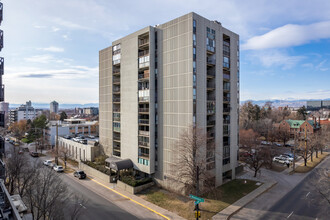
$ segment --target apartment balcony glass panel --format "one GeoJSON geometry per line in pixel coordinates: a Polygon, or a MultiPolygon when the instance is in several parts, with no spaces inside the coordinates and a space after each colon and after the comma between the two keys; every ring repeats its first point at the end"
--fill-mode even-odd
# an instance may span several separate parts
{"type": "Polygon", "coordinates": [[[121,122],[120,121],[120,113],[113,113],[113,121],[121,122]]]}
{"type": "Polygon", "coordinates": [[[113,131],[118,132],[120,132],[120,123],[118,122],[113,122],[113,131]]]}
{"type": "Polygon", "coordinates": [[[148,102],[150,101],[149,90],[139,90],[139,102],[148,102]]]}
{"type": "Polygon", "coordinates": [[[149,131],[139,130],[139,135],[145,136],[149,136],[149,131]]]}
{"type": "Polygon", "coordinates": [[[230,75],[229,74],[225,74],[224,72],[223,77],[223,79],[226,80],[230,80],[230,75]]]}
{"type": "Polygon", "coordinates": [[[144,56],[139,58],[139,68],[144,68],[149,67],[150,63],[150,59],[149,54],[148,56],[144,56]]]}
{"type": "Polygon", "coordinates": [[[230,126],[228,125],[223,125],[223,135],[229,135],[230,131],[230,126]]]}
{"type": "Polygon", "coordinates": [[[215,112],[215,101],[207,101],[207,113],[210,114],[214,114],[215,112]]]}

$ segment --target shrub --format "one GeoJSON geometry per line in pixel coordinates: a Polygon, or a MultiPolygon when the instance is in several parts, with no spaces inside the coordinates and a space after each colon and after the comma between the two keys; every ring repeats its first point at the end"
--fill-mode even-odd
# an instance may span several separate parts
{"type": "Polygon", "coordinates": [[[136,179],[132,176],[123,176],[121,179],[121,181],[131,186],[135,187],[139,186],[152,182],[152,179],[150,178],[146,178],[139,180],[134,180],[136,179]]]}
{"type": "Polygon", "coordinates": [[[82,161],[83,163],[99,171],[108,175],[110,175],[110,170],[106,168],[102,165],[99,165],[94,163],[90,161],[82,161]]]}
{"type": "Polygon", "coordinates": [[[95,164],[101,165],[105,165],[105,160],[109,157],[105,155],[101,155],[95,158],[95,164]]]}

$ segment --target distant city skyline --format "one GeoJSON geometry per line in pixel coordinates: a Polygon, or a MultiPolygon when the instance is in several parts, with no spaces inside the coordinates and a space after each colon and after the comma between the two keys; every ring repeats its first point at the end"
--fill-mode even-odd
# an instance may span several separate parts
{"type": "Polygon", "coordinates": [[[317,0],[313,1],[279,1],[273,2],[265,1],[216,1],[212,0],[205,2],[201,5],[199,1],[191,0],[176,1],[176,8],[171,7],[173,0],[165,1],[146,1],[142,4],[130,1],[118,1],[91,0],[85,1],[73,0],[69,1],[59,0],[55,2],[51,1],[21,0],[23,1],[2,1],[5,6],[3,26],[5,35],[3,53],[5,60],[5,73],[3,77],[6,87],[5,100],[10,103],[23,104],[27,100],[31,100],[36,103],[48,103],[54,100],[60,103],[98,103],[98,51],[108,46],[114,40],[152,24],[159,24],[169,19],[193,11],[211,19],[220,21],[224,26],[240,35],[241,50],[240,55],[240,90],[241,100],[290,99],[325,99],[330,98],[330,90],[329,86],[330,76],[330,2],[317,0]],[[149,13],[141,13],[142,8],[149,13]]]}

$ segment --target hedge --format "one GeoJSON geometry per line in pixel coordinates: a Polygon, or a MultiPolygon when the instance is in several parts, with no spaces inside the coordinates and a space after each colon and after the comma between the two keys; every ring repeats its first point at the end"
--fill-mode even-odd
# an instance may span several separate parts
{"type": "Polygon", "coordinates": [[[136,179],[132,176],[123,176],[121,179],[121,181],[131,186],[135,187],[139,186],[152,182],[152,179],[150,178],[146,178],[139,180],[134,180],[136,179]]]}

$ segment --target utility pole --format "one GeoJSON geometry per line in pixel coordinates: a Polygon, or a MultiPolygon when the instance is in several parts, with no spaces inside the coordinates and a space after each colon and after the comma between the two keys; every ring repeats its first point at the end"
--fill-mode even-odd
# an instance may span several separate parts
{"type": "Polygon", "coordinates": [[[293,157],[293,172],[295,172],[295,158],[296,146],[298,141],[297,140],[297,130],[294,134],[294,142],[293,157]]]}
{"type": "Polygon", "coordinates": [[[58,123],[56,123],[56,136],[55,151],[55,162],[57,166],[58,164],[58,123]]]}

